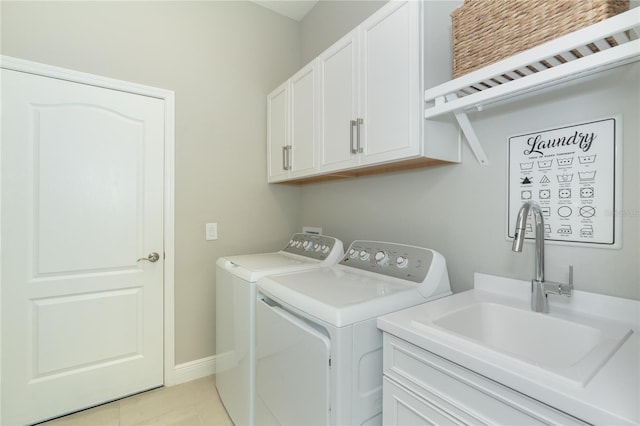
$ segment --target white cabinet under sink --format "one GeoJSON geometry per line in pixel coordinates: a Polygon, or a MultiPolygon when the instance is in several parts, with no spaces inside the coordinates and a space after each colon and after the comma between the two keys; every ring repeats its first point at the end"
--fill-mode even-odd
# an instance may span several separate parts
{"type": "Polygon", "coordinates": [[[383,388],[383,425],[429,424],[453,424],[532,425],[552,424],[563,425],[587,425],[584,422],[520,393],[387,333],[384,333],[383,354],[384,377],[383,388]]]}

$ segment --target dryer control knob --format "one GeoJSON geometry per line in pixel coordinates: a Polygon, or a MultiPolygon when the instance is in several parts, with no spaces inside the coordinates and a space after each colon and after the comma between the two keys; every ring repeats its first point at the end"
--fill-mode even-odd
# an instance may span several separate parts
{"type": "Polygon", "coordinates": [[[352,259],[357,257],[359,253],[358,252],[358,251],[352,248],[349,252],[349,257],[352,258],[352,259]]]}
{"type": "Polygon", "coordinates": [[[308,251],[312,250],[313,246],[313,243],[311,241],[307,240],[303,242],[303,248],[307,251],[308,251]]]}
{"type": "Polygon", "coordinates": [[[378,251],[375,255],[375,260],[377,264],[381,266],[385,266],[389,264],[388,263],[389,257],[387,253],[383,251],[378,251]]]}
{"type": "Polygon", "coordinates": [[[396,260],[396,266],[401,269],[402,269],[407,267],[409,262],[408,258],[404,256],[398,256],[396,260]]]}
{"type": "Polygon", "coordinates": [[[359,256],[362,261],[367,261],[370,257],[370,253],[364,250],[361,250],[359,256]]]}

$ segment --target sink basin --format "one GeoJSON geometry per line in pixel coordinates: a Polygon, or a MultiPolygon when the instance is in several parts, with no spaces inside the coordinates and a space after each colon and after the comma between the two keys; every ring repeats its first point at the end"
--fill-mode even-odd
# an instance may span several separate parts
{"type": "Polygon", "coordinates": [[[608,324],[586,324],[546,314],[542,314],[497,303],[482,302],[469,305],[426,321],[414,319],[413,324],[419,327],[435,328],[520,361],[535,365],[547,371],[583,385],[597,372],[624,342],[633,331],[628,327],[608,324]]]}

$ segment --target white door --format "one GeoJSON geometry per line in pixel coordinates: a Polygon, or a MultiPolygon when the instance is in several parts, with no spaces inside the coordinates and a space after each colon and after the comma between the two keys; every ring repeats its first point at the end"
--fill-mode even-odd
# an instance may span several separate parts
{"type": "Polygon", "coordinates": [[[4,69],[2,73],[1,205],[2,209],[1,265],[2,301],[2,425],[31,423],[70,412],[163,384],[163,165],[164,117],[163,100],[4,69]],[[160,256],[156,262],[136,261],[155,252],[160,256]]]}

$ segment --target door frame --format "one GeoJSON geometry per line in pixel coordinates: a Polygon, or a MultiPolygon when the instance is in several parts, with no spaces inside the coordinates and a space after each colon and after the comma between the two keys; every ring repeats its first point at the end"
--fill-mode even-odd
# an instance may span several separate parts
{"type": "MultiPolygon", "coordinates": [[[[170,386],[176,384],[175,371],[175,341],[174,326],[175,320],[174,301],[175,254],[175,95],[173,91],[90,74],[3,55],[0,55],[0,68],[37,75],[140,95],[156,98],[164,101],[164,179],[163,186],[164,204],[163,208],[164,218],[164,315],[164,386],[170,386]]],[[[0,273],[0,299],[2,286],[0,273]]],[[[2,408],[0,403],[0,420],[2,417],[2,408]]],[[[3,249],[0,242],[0,254],[3,249]]],[[[0,260],[0,272],[3,266],[0,260]]],[[[2,208],[0,196],[0,212],[2,208]]],[[[1,361],[0,363],[0,378],[1,376],[1,361]]],[[[0,387],[0,401],[2,396],[0,387]]],[[[0,221],[0,234],[2,225],[0,221]]],[[[2,343],[0,338],[0,349],[2,343]]],[[[2,154],[0,149],[0,159],[2,154]]]]}

